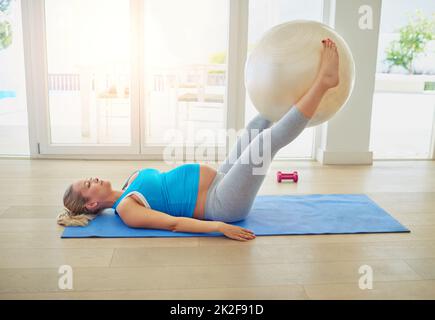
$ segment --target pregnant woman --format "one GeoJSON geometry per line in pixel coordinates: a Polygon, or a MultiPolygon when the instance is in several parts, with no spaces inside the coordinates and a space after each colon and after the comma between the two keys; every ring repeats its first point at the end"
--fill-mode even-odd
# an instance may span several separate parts
{"type": "Polygon", "coordinates": [[[230,153],[217,170],[205,165],[195,164],[185,164],[163,173],[151,168],[138,170],[130,176],[121,191],[112,189],[111,183],[97,178],[76,181],[67,188],[63,199],[65,210],[58,217],[58,223],[62,225],[84,226],[102,209],[113,208],[125,224],[133,228],[149,228],[170,230],[176,232],[187,232],[200,233],[219,232],[232,239],[243,241],[254,239],[256,235],[250,230],[226,223],[242,220],[248,215],[271,161],[277,152],[292,141],[302,132],[313,115],[326,91],[339,84],[338,71],[339,59],[335,43],[328,38],[322,41],[323,49],[320,67],[315,81],[312,86],[306,93],[280,120],[273,124],[258,114],[250,121],[230,153]],[[258,164],[251,160],[252,150],[263,150],[262,163],[258,164]],[[242,151],[242,140],[250,142],[242,151]],[[258,173],[258,168],[262,168],[262,173],[258,173]],[[264,156],[267,151],[270,155],[264,156]]]}

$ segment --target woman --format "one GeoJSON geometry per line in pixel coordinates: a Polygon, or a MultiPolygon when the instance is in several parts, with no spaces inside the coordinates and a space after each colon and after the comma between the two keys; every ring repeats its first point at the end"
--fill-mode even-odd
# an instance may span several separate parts
{"type": "Polygon", "coordinates": [[[303,97],[278,121],[274,124],[258,115],[249,122],[230,154],[217,171],[205,165],[195,164],[185,164],[164,173],[154,169],[143,169],[136,172],[128,179],[122,191],[112,190],[110,182],[95,178],[77,181],[68,187],[64,196],[65,211],[58,216],[58,223],[64,225],[86,225],[101,209],[113,207],[125,224],[134,228],[149,228],[170,230],[176,232],[192,232],[197,233],[220,232],[232,239],[243,241],[255,239],[254,233],[250,230],[226,223],[242,220],[248,215],[258,191],[264,179],[266,170],[261,174],[252,173],[260,166],[250,160],[251,148],[270,152],[270,157],[264,157],[260,167],[267,169],[276,153],[283,147],[295,139],[303,130],[315,112],[322,98],[327,90],[338,85],[338,53],[335,43],[328,38],[322,41],[323,49],[319,72],[313,85],[303,97]],[[241,142],[249,139],[249,145],[241,151],[241,142]],[[234,163],[230,163],[230,159],[238,159],[234,163]],[[270,138],[266,142],[267,133],[270,138]]]}

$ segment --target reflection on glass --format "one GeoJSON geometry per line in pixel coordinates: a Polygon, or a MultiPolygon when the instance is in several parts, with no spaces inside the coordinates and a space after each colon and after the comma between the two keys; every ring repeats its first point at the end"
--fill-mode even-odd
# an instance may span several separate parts
{"type": "Polygon", "coordinates": [[[48,65],[48,77],[51,143],[98,144],[129,144],[131,139],[130,116],[130,16],[129,1],[119,0],[45,0],[48,65]]]}
{"type": "Polygon", "coordinates": [[[375,88],[373,103],[371,128],[370,147],[375,159],[386,158],[432,158],[430,151],[433,131],[435,106],[435,39],[431,40],[435,31],[435,3],[430,1],[383,0],[382,5],[375,88]]]}
{"type": "Polygon", "coordinates": [[[183,1],[163,0],[145,0],[145,24],[144,29],[145,57],[144,65],[145,81],[144,85],[145,97],[145,141],[146,145],[174,143],[171,137],[176,137],[175,141],[181,143],[224,144],[226,140],[216,133],[225,128],[226,78],[228,39],[228,1],[214,0],[187,0],[183,1]]]}
{"type": "Polygon", "coordinates": [[[11,1],[0,1],[0,154],[5,155],[28,155],[30,151],[29,146],[28,123],[26,95],[24,62],[21,20],[21,1],[11,1]]]}
{"type": "Polygon", "coordinates": [[[379,92],[374,95],[372,116],[370,148],[376,158],[430,158],[429,152],[431,142],[432,126],[434,117],[435,99],[433,95],[417,94],[407,94],[379,92]]]}

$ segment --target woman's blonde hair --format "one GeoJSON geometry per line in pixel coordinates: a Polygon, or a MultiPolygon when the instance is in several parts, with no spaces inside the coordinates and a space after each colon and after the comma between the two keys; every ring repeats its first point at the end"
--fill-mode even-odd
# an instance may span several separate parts
{"type": "Polygon", "coordinates": [[[63,197],[64,209],[57,217],[57,224],[65,226],[87,226],[88,222],[96,217],[97,213],[92,211],[88,209],[85,205],[87,203],[88,199],[84,197],[73,189],[72,183],[66,190],[63,197]]]}

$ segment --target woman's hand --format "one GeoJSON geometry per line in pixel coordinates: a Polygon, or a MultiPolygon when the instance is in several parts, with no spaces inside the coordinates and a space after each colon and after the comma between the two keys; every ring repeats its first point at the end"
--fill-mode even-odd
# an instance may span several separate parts
{"type": "Polygon", "coordinates": [[[250,230],[240,227],[225,223],[222,222],[222,223],[219,228],[219,232],[223,233],[226,237],[236,240],[243,241],[251,240],[255,238],[255,234],[250,230]]]}

